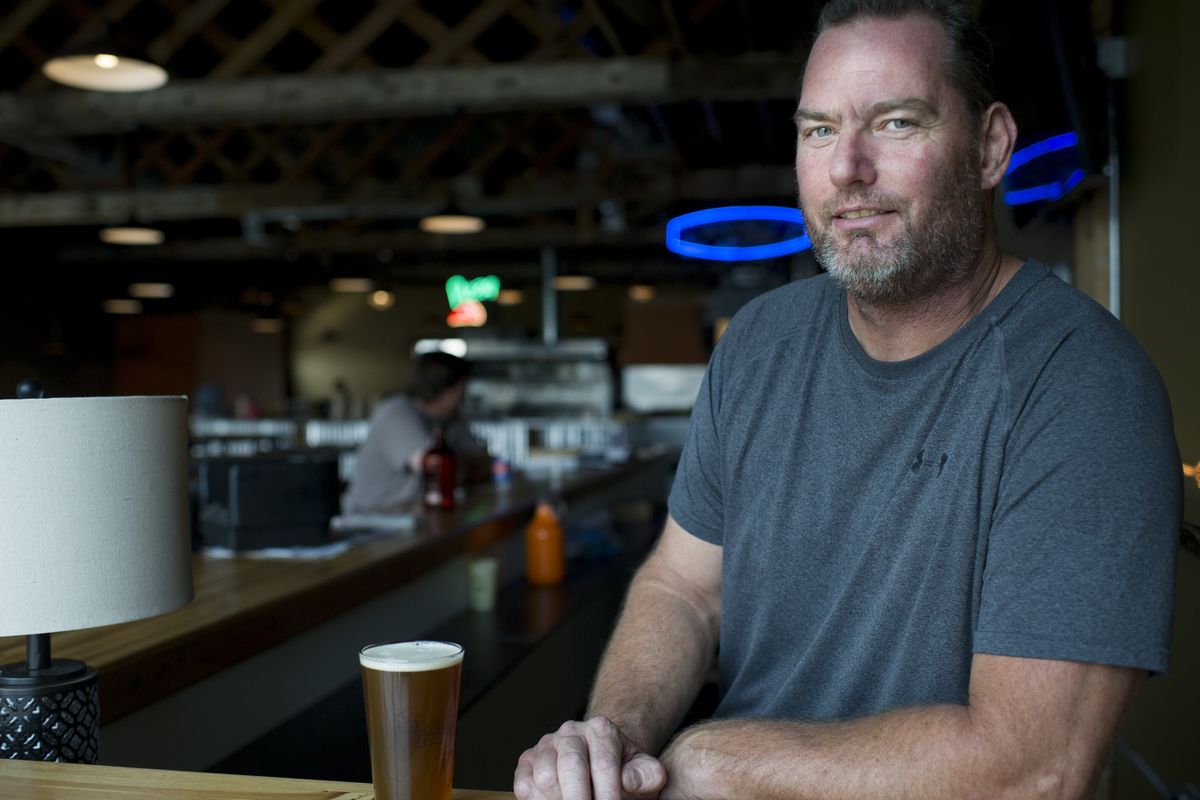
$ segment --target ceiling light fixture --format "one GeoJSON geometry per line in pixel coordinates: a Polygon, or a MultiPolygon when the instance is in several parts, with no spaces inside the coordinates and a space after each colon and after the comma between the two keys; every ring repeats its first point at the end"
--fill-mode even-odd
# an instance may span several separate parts
{"type": "Polygon", "coordinates": [[[420,230],[429,233],[452,235],[460,235],[480,233],[486,226],[483,218],[464,214],[438,214],[422,218],[419,223],[420,230]]]}
{"type": "Polygon", "coordinates": [[[393,292],[386,290],[376,290],[369,295],[367,301],[369,306],[380,311],[384,311],[391,308],[395,305],[396,297],[393,292]]]}
{"type": "Polygon", "coordinates": [[[589,276],[579,275],[563,275],[553,278],[553,284],[554,288],[559,291],[585,291],[593,289],[596,284],[595,279],[589,276]]]}
{"type": "Polygon", "coordinates": [[[1013,153],[1005,177],[1005,187],[1012,185],[1009,177],[1016,171],[1027,164],[1051,154],[1066,150],[1073,151],[1074,160],[1069,159],[1063,162],[1070,171],[1063,179],[1021,189],[1007,189],[1003,196],[1005,203],[1011,206],[1047,200],[1053,201],[1062,198],[1085,178],[1084,170],[1078,166],[1078,155],[1074,151],[1078,144],[1078,136],[1073,130],[1035,143],[1013,153]]]}
{"type": "Polygon", "coordinates": [[[666,229],[666,245],[668,250],[687,257],[720,261],[746,261],[770,259],[802,251],[811,247],[811,241],[804,226],[801,212],[795,208],[772,206],[727,206],[700,210],[676,217],[668,222],[666,229]],[[795,227],[794,236],[766,244],[711,244],[684,238],[684,232],[714,224],[733,222],[764,222],[789,222],[795,227]]]}
{"type": "Polygon", "coordinates": [[[442,212],[430,215],[421,219],[418,224],[420,230],[429,233],[452,235],[463,235],[479,233],[485,229],[487,223],[480,217],[464,211],[452,200],[442,212]]]}
{"type": "Polygon", "coordinates": [[[632,284],[628,290],[628,295],[630,299],[636,302],[648,302],[654,299],[656,295],[656,290],[654,286],[646,284],[632,284]]]}
{"type": "Polygon", "coordinates": [[[44,75],[57,83],[80,89],[107,92],[132,92],[152,90],[160,87],[168,81],[168,73],[133,43],[109,35],[69,46],[53,56],[41,67],[44,75]]]}
{"type": "Polygon", "coordinates": [[[143,282],[131,284],[128,288],[129,293],[133,298],[148,299],[166,299],[171,298],[174,294],[174,289],[173,285],[166,283],[143,282]]]}
{"type": "Polygon", "coordinates": [[[165,234],[160,229],[137,225],[130,225],[126,226],[117,226],[105,228],[100,231],[99,236],[102,241],[109,244],[132,246],[152,246],[162,244],[165,240],[165,234]]]}

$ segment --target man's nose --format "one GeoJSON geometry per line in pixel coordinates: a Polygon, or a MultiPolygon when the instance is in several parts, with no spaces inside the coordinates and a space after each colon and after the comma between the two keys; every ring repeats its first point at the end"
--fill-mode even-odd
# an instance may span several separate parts
{"type": "Polygon", "coordinates": [[[875,181],[876,175],[875,164],[870,145],[862,133],[845,131],[839,134],[830,165],[830,179],[836,186],[845,187],[858,183],[871,184],[875,181]]]}

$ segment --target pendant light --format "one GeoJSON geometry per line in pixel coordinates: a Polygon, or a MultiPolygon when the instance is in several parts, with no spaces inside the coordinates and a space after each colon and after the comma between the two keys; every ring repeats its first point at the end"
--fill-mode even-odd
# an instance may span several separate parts
{"type": "Polygon", "coordinates": [[[429,233],[456,235],[474,234],[483,231],[487,225],[481,217],[463,211],[455,201],[451,201],[443,211],[422,218],[418,223],[420,230],[429,233]]]}
{"type": "Polygon", "coordinates": [[[132,92],[152,90],[164,85],[169,77],[165,69],[156,63],[136,45],[123,36],[106,31],[100,37],[65,47],[49,59],[42,67],[43,75],[58,83],[80,89],[107,92],[132,92]]]}
{"type": "Polygon", "coordinates": [[[130,246],[153,246],[162,244],[165,240],[165,235],[162,230],[138,224],[119,225],[100,229],[99,237],[104,243],[130,246]]]}

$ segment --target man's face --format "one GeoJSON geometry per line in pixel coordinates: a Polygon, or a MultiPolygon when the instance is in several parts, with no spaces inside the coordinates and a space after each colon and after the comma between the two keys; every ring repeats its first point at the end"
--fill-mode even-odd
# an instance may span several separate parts
{"type": "Polygon", "coordinates": [[[869,302],[900,302],[920,297],[965,276],[980,255],[985,221],[978,149],[965,102],[945,75],[945,37],[937,23],[918,14],[895,19],[866,18],[830,29],[819,37],[810,55],[797,115],[798,135],[796,166],[801,208],[820,264],[850,293],[869,302]]]}

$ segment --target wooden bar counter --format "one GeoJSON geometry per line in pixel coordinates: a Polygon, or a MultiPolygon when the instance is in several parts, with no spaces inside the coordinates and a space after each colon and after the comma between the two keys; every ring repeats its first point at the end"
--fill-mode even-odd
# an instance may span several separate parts
{"type": "MultiPolygon", "coordinates": [[[[356,648],[381,639],[418,636],[466,607],[465,559],[515,544],[539,497],[552,493],[573,506],[635,484],[653,485],[670,470],[671,457],[659,454],[622,465],[567,474],[553,483],[516,478],[503,490],[488,485],[472,487],[454,511],[424,514],[415,530],[358,542],[336,557],[319,560],[280,560],[245,557],[217,558],[200,553],[193,557],[195,599],[184,608],[155,618],[94,629],[53,634],[53,656],[83,660],[100,671],[101,763],[176,769],[204,769],[246,737],[269,728],[357,673],[356,648]],[[153,741],[153,733],[167,722],[195,739],[172,745],[153,741]],[[342,671],[315,682],[308,676],[283,673],[320,673],[323,659],[342,671]],[[238,723],[221,721],[237,708],[247,713],[238,723]],[[408,628],[392,623],[402,614],[409,618],[408,628]],[[255,673],[249,665],[275,658],[255,673]],[[230,741],[219,746],[213,742],[214,732],[230,741]],[[251,720],[255,714],[274,714],[275,719],[251,720]],[[190,706],[179,705],[179,697],[191,696],[190,706]],[[175,758],[177,749],[197,754],[175,758]],[[191,733],[191,724],[208,730],[191,733]],[[212,708],[227,702],[229,711],[212,708]],[[136,725],[137,737],[125,735],[136,725]]],[[[0,638],[0,664],[24,661],[24,637],[0,638]]]]}
{"type": "MultiPolygon", "coordinates": [[[[93,800],[98,797],[108,800],[261,800],[372,800],[375,796],[370,784],[224,775],[217,774],[17,761],[0,761],[0,795],[14,800],[93,800]]],[[[455,789],[453,800],[513,800],[511,793],[464,790],[455,789]]]]}

